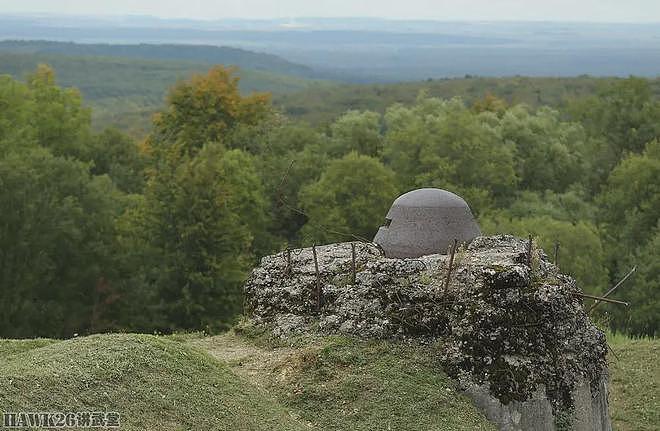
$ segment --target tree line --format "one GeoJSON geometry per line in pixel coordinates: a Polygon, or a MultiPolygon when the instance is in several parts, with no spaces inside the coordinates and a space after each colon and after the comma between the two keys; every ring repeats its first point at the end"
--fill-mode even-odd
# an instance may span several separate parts
{"type": "Polygon", "coordinates": [[[126,331],[222,330],[232,324],[242,310],[241,284],[259,257],[288,247],[373,237],[396,195],[418,187],[437,187],[457,192],[469,202],[485,233],[533,234],[547,252],[560,242],[560,265],[589,293],[602,293],[637,264],[638,274],[616,293],[632,308],[599,307],[599,318],[612,329],[638,335],[655,335],[659,327],[660,288],[660,183],[660,108],[646,80],[632,78],[613,82],[595,94],[578,98],[560,110],[544,106],[512,105],[488,94],[470,105],[460,98],[440,99],[421,92],[412,103],[390,105],[384,112],[348,110],[327,126],[314,126],[288,118],[272,106],[268,94],[241,95],[234,73],[220,66],[176,84],[169,93],[166,107],[154,117],[152,132],[139,143],[116,129],[94,132],[78,91],[57,87],[53,70],[41,65],[23,82],[0,75],[0,302],[0,337],[67,337],[79,332],[126,331]]]}

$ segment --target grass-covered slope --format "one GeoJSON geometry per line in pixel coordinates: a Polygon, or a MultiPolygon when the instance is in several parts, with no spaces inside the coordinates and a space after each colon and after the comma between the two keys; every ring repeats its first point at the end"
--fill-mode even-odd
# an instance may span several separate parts
{"type": "Polygon", "coordinates": [[[292,346],[275,347],[244,336],[226,335],[201,339],[194,343],[227,363],[238,373],[273,394],[312,429],[343,430],[496,430],[466,397],[457,393],[455,387],[436,362],[435,347],[380,341],[358,341],[342,337],[329,337],[304,342],[298,341],[292,346]]]}
{"type": "Polygon", "coordinates": [[[276,347],[258,343],[246,337],[230,335],[206,338],[177,338],[143,335],[98,335],[63,341],[5,341],[0,344],[0,411],[73,411],[98,410],[117,411],[122,414],[123,429],[270,430],[324,429],[341,430],[405,429],[488,430],[494,429],[465,397],[457,395],[451,382],[435,365],[432,358],[424,348],[379,342],[358,342],[340,338],[325,339],[290,347],[276,347]]]}
{"type": "Polygon", "coordinates": [[[116,411],[122,415],[122,429],[146,430],[203,429],[226,430],[295,430],[303,428],[285,409],[269,396],[235,375],[227,366],[202,351],[179,342],[147,335],[98,335],[88,337],[49,343],[4,342],[0,347],[0,411],[116,411]]]}
{"type": "MultiPolygon", "coordinates": [[[[359,341],[338,337],[299,340],[289,344],[274,343],[258,335],[243,332],[210,337],[193,336],[161,337],[146,335],[99,335],[63,341],[47,340],[0,340],[0,410],[59,411],[100,410],[117,411],[122,414],[122,430],[173,430],[177,429],[216,430],[290,430],[313,429],[342,430],[495,430],[468,399],[458,393],[434,360],[434,347],[379,341],[359,341]]],[[[610,407],[614,430],[656,430],[660,424],[660,341],[652,339],[632,340],[617,335],[609,341],[619,360],[611,358],[611,382],[610,407]]]]}

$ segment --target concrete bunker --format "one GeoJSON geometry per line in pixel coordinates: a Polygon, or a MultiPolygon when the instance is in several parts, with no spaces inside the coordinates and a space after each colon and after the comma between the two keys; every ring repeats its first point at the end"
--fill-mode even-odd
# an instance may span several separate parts
{"type": "Polygon", "coordinates": [[[468,243],[481,234],[480,230],[467,203],[460,196],[445,190],[433,188],[422,188],[405,193],[396,199],[388,212],[385,225],[381,227],[374,238],[374,242],[380,245],[388,258],[416,258],[421,256],[439,253],[444,254],[455,239],[462,243],[468,243]]]}

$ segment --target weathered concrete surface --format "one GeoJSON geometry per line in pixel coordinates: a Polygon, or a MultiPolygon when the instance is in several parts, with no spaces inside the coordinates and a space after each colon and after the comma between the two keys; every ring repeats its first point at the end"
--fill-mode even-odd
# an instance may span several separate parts
{"type": "Polygon", "coordinates": [[[555,423],[552,406],[545,394],[545,389],[542,384],[526,401],[512,401],[507,405],[503,404],[489,392],[488,387],[477,385],[473,383],[465,385],[464,391],[485,414],[488,419],[493,422],[503,431],[533,430],[538,431],[555,431],[555,423]]]}
{"type": "Polygon", "coordinates": [[[607,387],[607,377],[603,376],[596,390],[592,390],[589,382],[584,379],[578,381],[572,393],[574,400],[574,411],[565,417],[563,425],[558,425],[553,410],[552,404],[546,395],[544,385],[539,385],[538,389],[525,401],[513,401],[506,405],[502,403],[489,392],[488,387],[468,383],[463,386],[464,391],[484,413],[486,417],[497,425],[503,431],[554,431],[560,429],[569,429],[577,431],[611,431],[612,429],[608,412],[607,387]]]}
{"type": "Polygon", "coordinates": [[[527,255],[527,241],[509,236],[477,237],[470,245],[457,253],[449,284],[445,287],[449,256],[437,254],[413,259],[391,259],[383,257],[377,245],[356,243],[356,275],[352,284],[351,246],[347,243],[317,247],[320,277],[317,281],[311,248],[294,251],[290,268],[284,253],[265,257],[245,285],[247,313],[254,323],[270,327],[275,335],[284,337],[301,332],[340,333],[367,338],[393,338],[440,342],[438,360],[448,374],[458,381],[503,429],[551,429],[610,430],[606,396],[606,345],[604,335],[589,320],[579,299],[571,293],[579,291],[574,281],[549,262],[542,250],[534,250],[530,267],[527,255]],[[316,287],[323,289],[322,306],[317,310],[316,287]]]}
{"type": "Polygon", "coordinates": [[[425,188],[411,191],[402,195],[395,200],[386,217],[388,225],[381,227],[374,238],[374,242],[382,247],[387,257],[394,258],[414,258],[430,254],[445,253],[455,239],[462,243],[468,243],[481,234],[480,230],[467,203],[460,197],[448,191],[432,188],[425,188]]]}

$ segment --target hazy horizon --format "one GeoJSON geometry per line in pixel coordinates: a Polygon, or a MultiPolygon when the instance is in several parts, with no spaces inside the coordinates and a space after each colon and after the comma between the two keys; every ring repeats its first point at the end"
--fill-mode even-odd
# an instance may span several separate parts
{"type": "Polygon", "coordinates": [[[116,18],[121,17],[151,17],[165,19],[187,19],[209,21],[230,19],[263,20],[322,18],[353,19],[367,18],[392,20],[508,22],[633,23],[647,24],[660,23],[660,3],[654,0],[632,0],[623,4],[618,0],[586,0],[576,3],[570,0],[541,1],[537,0],[472,0],[468,1],[452,0],[431,1],[427,0],[410,0],[404,3],[366,0],[357,5],[354,1],[342,0],[309,2],[304,0],[283,0],[276,2],[265,0],[194,1],[166,0],[141,2],[122,0],[92,2],[80,0],[61,1],[56,3],[44,0],[27,0],[20,2],[0,0],[0,14],[33,15],[85,16],[116,18]]]}

